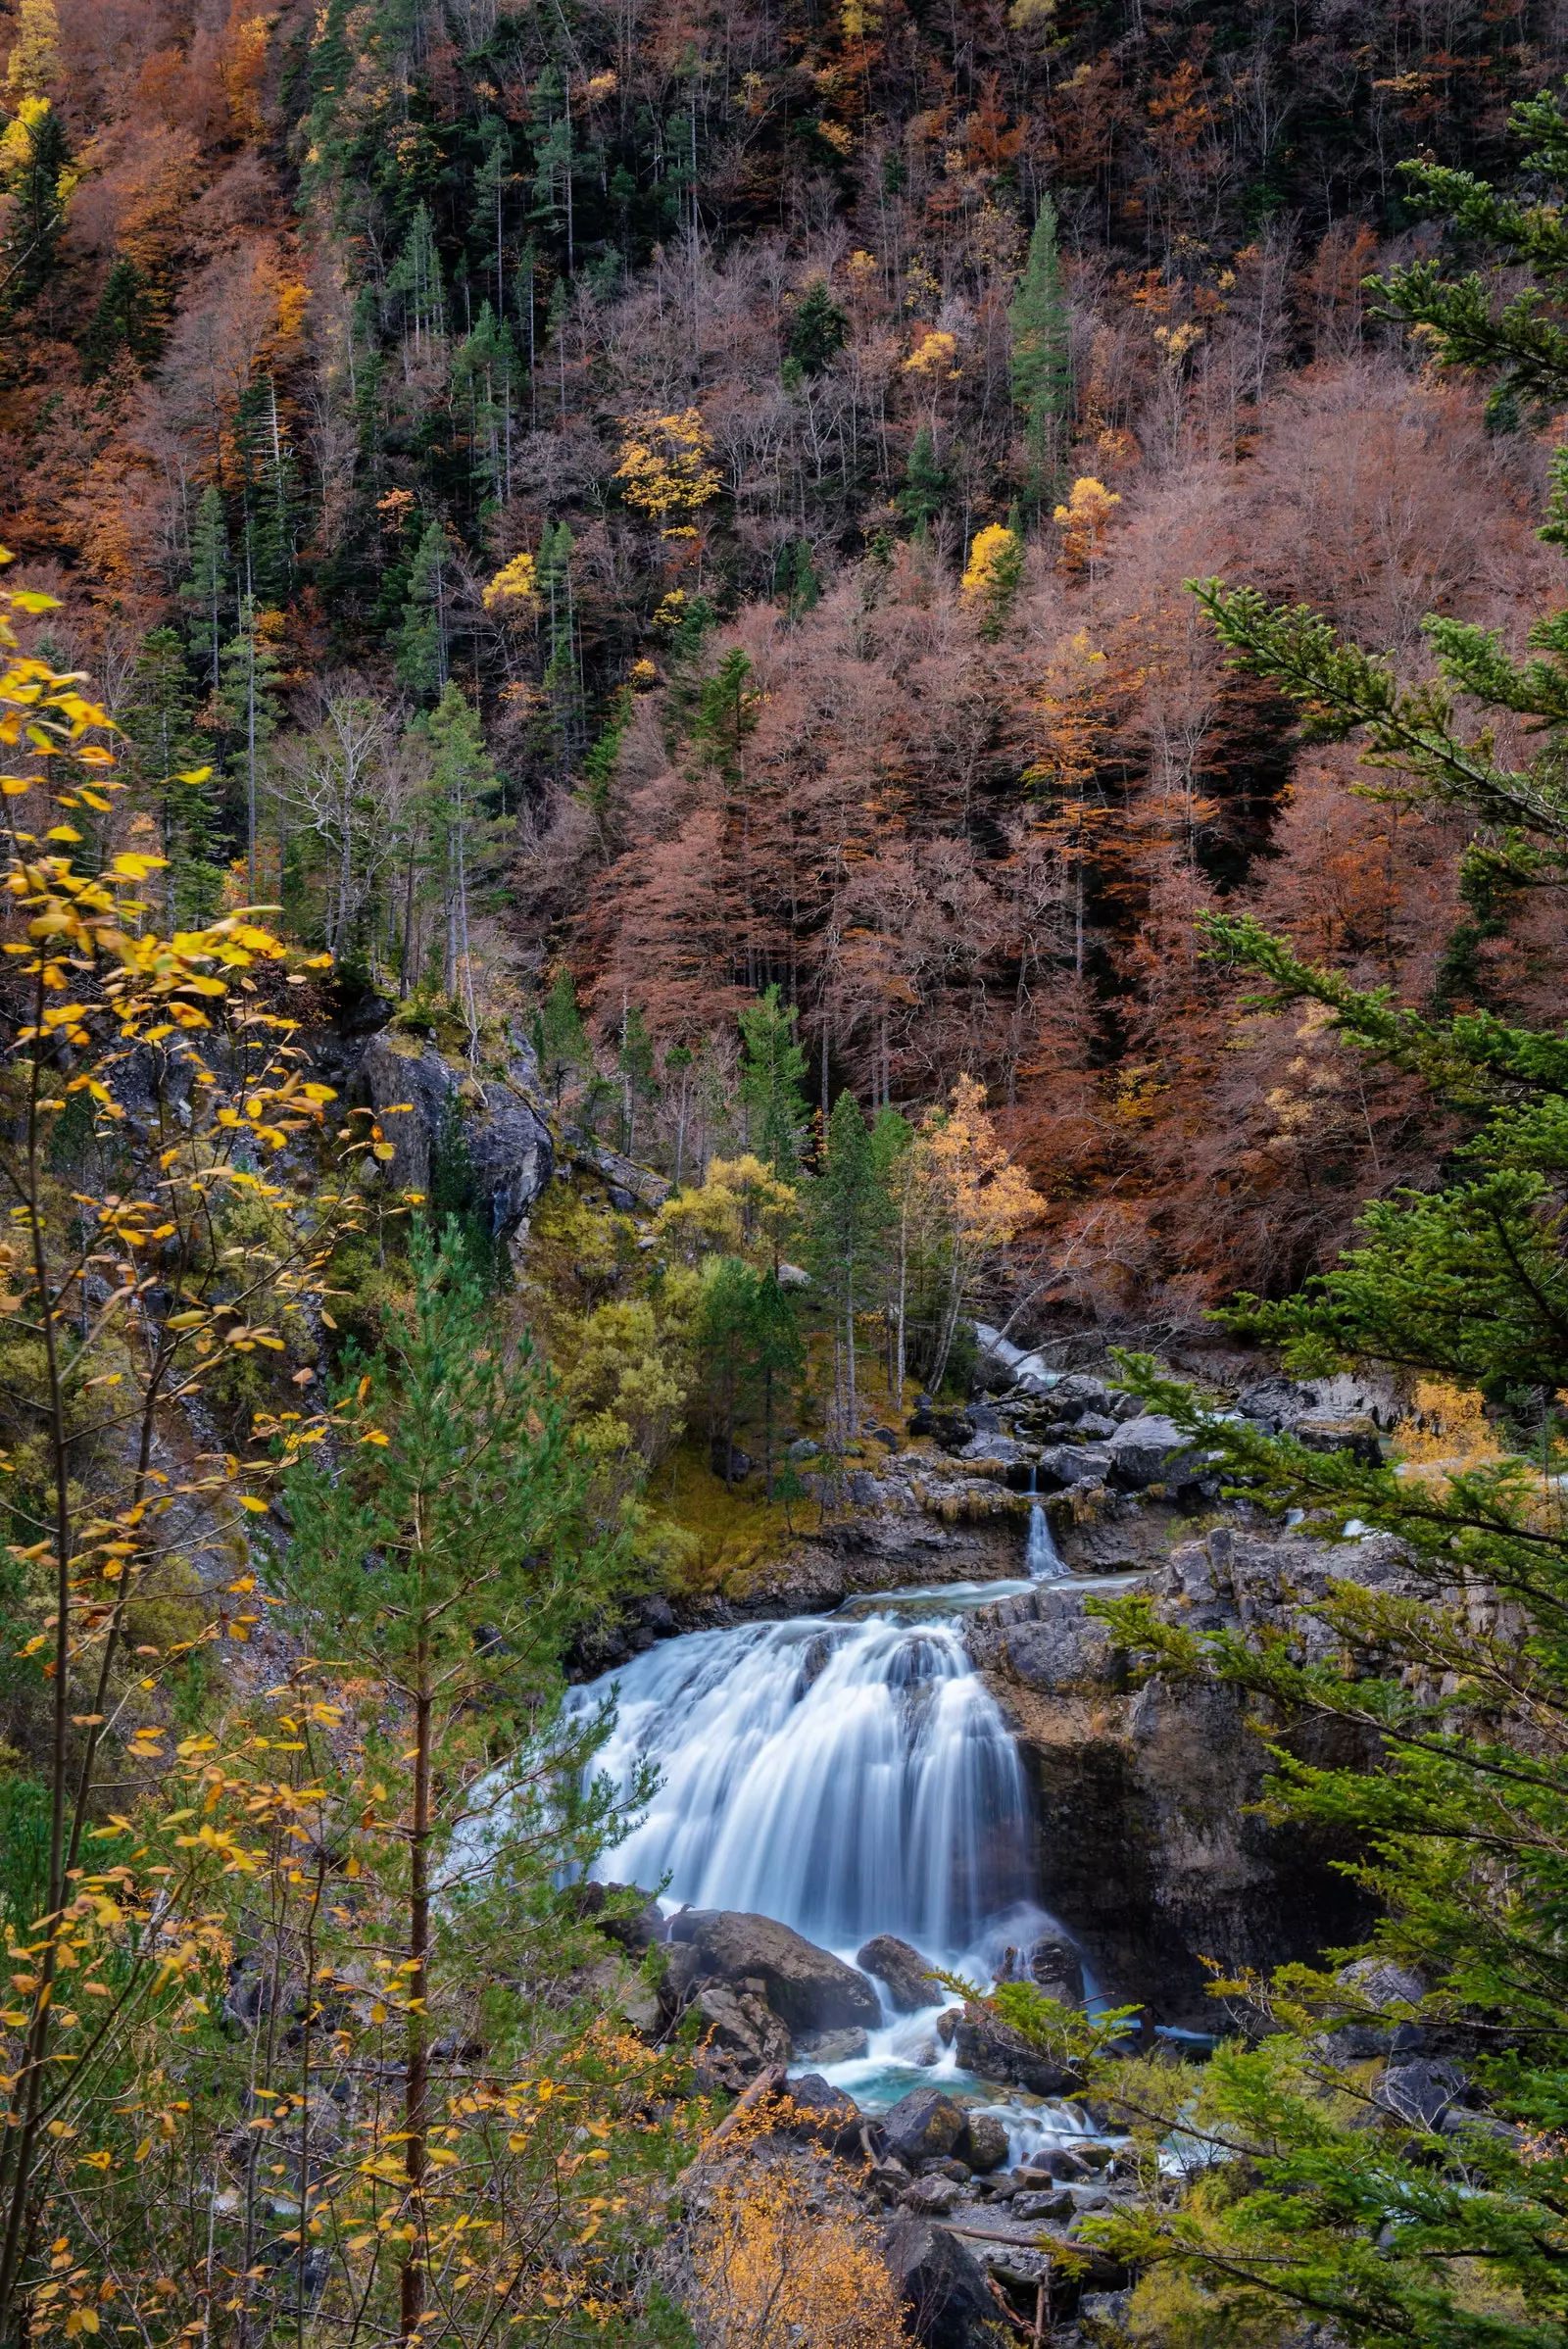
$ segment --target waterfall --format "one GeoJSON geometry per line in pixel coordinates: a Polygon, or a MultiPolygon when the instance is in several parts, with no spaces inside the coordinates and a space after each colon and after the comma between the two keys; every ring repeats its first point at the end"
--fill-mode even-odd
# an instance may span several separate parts
{"type": "Polygon", "coordinates": [[[657,1886],[667,1875],[669,1897],[695,1906],[762,1912],[824,1945],[852,1951],[875,1932],[896,1933],[938,1961],[974,1951],[1001,1918],[1032,1896],[1031,1816],[1014,1743],[952,1623],[902,1624],[873,1616],[866,1620],[803,1619],[675,1637],[570,1696],[572,1709],[591,1709],[618,1689],[617,1725],[594,1767],[625,1788],[639,1761],[655,1763],[662,1781],[642,1824],[597,1864],[602,1878],[657,1886]]]}
{"type": "MultiPolygon", "coordinates": [[[[1036,1498],[1031,1509],[1025,1555],[1025,1570],[1031,1581],[1053,1580],[1065,1575],[1069,1570],[1055,1547],[1045,1506],[1036,1498]]],[[[1038,1493],[1038,1466],[1030,1470],[1030,1493],[1038,1493]]]]}

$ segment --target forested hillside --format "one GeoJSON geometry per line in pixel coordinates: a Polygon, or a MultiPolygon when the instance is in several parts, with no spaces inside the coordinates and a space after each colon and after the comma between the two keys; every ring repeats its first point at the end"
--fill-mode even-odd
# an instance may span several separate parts
{"type": "Polygon", "coordinates": [[[115,2331],[151,2349],[527,2343],[587,2349],[1554,2349],[1566,2323],[1568,1692],[1567,936],[1568,12],[1527,0],[0,0],[0,2349],[115,2331]]]}
{"type": "Polygon", "coordinates": [[[1177,1327],[1238,1284],[1281,1292],[1333,1248],[1359,1198],[1429,1170],[1440,1143],[1397,1081],[1354,1072],[1331,1041],[1256,1015],[1192,946],[1195,910],[1239,900],[1354,976],[1439,1005],[1528,1010],[1558,978],[1556,922],[1458,879],[1463,826],[1366,788],[1345,752],[1296,745],[1285,706],[1227,670],[1182,581],[1215,570],[1316,605],[1419,669],[1429,609],[1510,629],[1551,583],[1532,534],[1549,431],[1432,368],[1420,338],[1376,321],[1365,276],[1434,248],[1396,170],[1413,154],[1483,171],[1507,165],[1506,109],[1552,72],[1559,27],[1550,8],[1215,8],[551,9],[415,0],[272,9],[27,0],[12,22],[1,488],[21,579],[61,596],[47,646],[97,680],[172,859],[177,915],[271,900],[351,984],[533,1017],[565,973],[608,1081],[635,1062],[642,1142],[670,1151],[697,1100],[700,1150],[724,1143],[737,1008],[770,980],[798,1009],[815,1096],[918,1106],[973,1074],[1047,1201],[1074,1314],[1177,1327]]]}

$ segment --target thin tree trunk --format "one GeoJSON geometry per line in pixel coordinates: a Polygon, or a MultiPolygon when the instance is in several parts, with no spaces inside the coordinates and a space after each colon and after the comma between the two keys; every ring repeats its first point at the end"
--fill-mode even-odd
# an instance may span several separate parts
{"type": "Polygon", "coordinates": [[[405,2162],[411,2221],[416,2230],[413,2256],[406,2260],[401,2273],[400,2332],[405,2341],[416,2336],[424,2305],[426,2227],[423,2193],[426,2165],[427,2096],[427,2058],[424,2011],[428,1987],[426,1978],[429,1924],[428,1843],[430,1831],[431,1696],[428,1682],[428,1660],[422,1639],[418,1650],[415,1720],[415,1773],[413,1829],[411,1840],[409,2011],[406,2041],[405,2129],[407,2135],[405,2162]]]}

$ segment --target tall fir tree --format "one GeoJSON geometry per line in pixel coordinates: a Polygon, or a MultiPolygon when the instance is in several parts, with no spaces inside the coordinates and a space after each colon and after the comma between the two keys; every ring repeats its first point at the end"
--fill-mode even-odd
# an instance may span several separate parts
{"type": "Polygon", "coordinates": [[[1028,461],[1027,491],[1038,509],[1054,501],[1072,416],[1073,391],[1069,320],[1059,256],[1057,221],[1050,197],[1041,201],[1026,260],[1008,315],[1010,337],[1010,381],[1013,400],[1023,415],[1028,461]]]}
{"type": "Polygon", "coordinates": [[[202,494],[191,529],[188,575],[178,588],[179,601],[190,611],[193,642],[201,648],[202,665],[215,703],[220,693],[223,615],[228,596],[228,558],[226,522],[222,497],[216,484],[209,484],[202,494]]]}
{"type": "Polygon", "coordinates": [[[897,504],[912,536],[920,542],[928,536],[930,524],[941,514],[950,487],[948,472],[937,462],[934,435],[929,424],[920,425],[907,458],[905,487],[897,494],[897,504]]]}
{"type": "Polygon", "coordinates": [[[792,1181],[799,1170],[801,1142],[810,1116],[803,1086],[808,1057],[797,1035],[798,1007],[782,1004],[778,984],[770,984],[754,1003],[742,1007],[738,1016],[744,1045],[738,1089],[747,1113],[749,1145],[780,1180],[792,1181]]]}
{"type": "Polygon", "coordinates": [[[806,1197],[809,1269],[833,1304],[837,1321],[835,1388],[841,1445],[853,1442],[858,1430],[858,1316],[869,1299],[873,1278],[892,1221],[891,1204],[877,1167],[870,1130],[854,1093],[846,1089],[834,1104],[826,1127],[824,1160],[806,1197]]]}
{"type": "Polygon", "coordinates": [[[150,289],[134,262],[122,255],[113,263],[101,296],[82,337],[80,348],[82,379],[91,383],[109,371],[122,356],[142,367],[156,356],[160,342],[160,321],[150,289]]]}
{"type": "Polygon", "coordinates": [[[451,551],[444,525],[434,517],[428,521],[417,543],[410,569],[402,616],[396,638],[396,665],[399,678],[413,693],[435,701],[447,687],[449,677],[451,551]]]}

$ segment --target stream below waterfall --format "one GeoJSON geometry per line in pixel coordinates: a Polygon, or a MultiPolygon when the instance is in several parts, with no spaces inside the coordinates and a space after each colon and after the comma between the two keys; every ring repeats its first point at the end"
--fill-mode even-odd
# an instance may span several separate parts
{"type": "MultiPolygon", "coordinates": [[[[904,1590],[853,1598],[835,1613],[675,1636],[570,1694],[570,1710],[585,1713],[615,1696],[615,1724],[593,1768],[626,1790],[645,1764],[656,1768],[660,1785],[632,1833],[598,1860],[596,1877],[662,1888],[662,1906],[759,1912],[850,1960],[874,1933],[896,1934],[937,1964],[989,1984],[1009,1948],[1061,1931],[1037,1903],[1031,1804],[1020,1757],[999,1707],[966,1653],[962,1614],[1031,1586],[1021,1580],[904,1590]]],[[[883,2109],[915,2084],[939,2084],[1005,2121],[1014,2157],[1086,2132],[1079,2108],[1000,2089],[962,2072],[934,2030],[940,2006],[898,2017],[883,1992],[884,2022],[861,2056],[816,2068],[869,2110],[883,2109]]],[[[1052,1545],[1031,1528],[1028,1562],[1036,1580],[1065,1572],[1052,1545]]]]}

